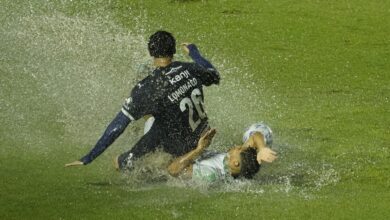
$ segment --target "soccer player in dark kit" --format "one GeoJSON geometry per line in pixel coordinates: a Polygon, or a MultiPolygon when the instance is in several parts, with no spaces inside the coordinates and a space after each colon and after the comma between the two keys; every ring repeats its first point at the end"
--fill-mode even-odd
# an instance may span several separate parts
{"type": "Polygon", "coordinates": [[[86,165],[90,163],[110,146],[124,131],[128,124],[145,116],[150,115],[154,117],[154,122],[149,130],[135,145],[132,149],[118,156],[115,162],[120,170],[131,169],[134,160],[160,147],[165,151],[175,156],[181,156],[195,148],[199,139],[204,132],[209,129],[207,116],[204,107],[203,86],[209,86],[213,84],[219,84],[220,77],[218,73],[211,63],[201,56],[200,52],[194,44],[183,44],[183,49],[192,59],[195,63],[190,63],[173,61],[173,56],[176,52],[176,41],[170,32],[162,31],[158,31],[149,37],[148,48],[150,54],[154,59],[155,70],[138,83],[133,89],[129,98],[127,98],[121,110],[108,126],[104,133],[90,152],[79,160],[72,162],[64,166],[71,166],[86,165]]]}

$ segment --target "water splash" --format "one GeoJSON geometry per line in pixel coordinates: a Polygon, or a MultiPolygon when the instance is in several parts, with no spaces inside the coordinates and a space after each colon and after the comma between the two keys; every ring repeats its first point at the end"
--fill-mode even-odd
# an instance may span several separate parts
{"type": "MultiPolygon", "coordinates": [[[[55,13],[51,16],[38,16],[32,15],[15,19],[2,28],[2,39],[8,42],[5,49],[7,62],[2,64],[6,76],[4,84],[12,85],[14,81],[20,83],[11,88],[8,97],[2,97],[2,103],[6,103],[8,114],[16,114],[20,119],[14,124],[8,122],[10,128],[35,127],[33,117],[38,119],[47,114],[52,114],[52,123],[60,123],[65,127],[64,136],[77,140],[82,143],[89,143],[94,141],[108,120],[106,115],[114,115],[120,108],[122,101],[128,94],[131,88],[140,77],[136,73],[140,63],[148,62],[148,55],[145,47],[146,43],[143,37],[124,29],[113,23],[98,17],[94,19],[79,17],[69,17],[59,13],[55,13]],[[25,111],[24,105],[33,106],[39,105],[42,109],[25,111]],[[14,101],[16,99],[24,99],[23,103],[14,101]],[[34,95],[33,101],[30,95],[34,95]]],[[[21,133],[18,138],[24,140],[30,146],[43,144],[34,142],[34,135],[30,133],[21,133]]],[[[36,140],[44,139],[47,137],[40,137],[36,140]]],[[[42,128],[43,132],[47,128],[42,128]]]]}
{"type": "MultiPolygon", "coordinates": [[[[43,142],[51,141],[76,142],[80,146],[93,144],[111,118],[119,109],[123,99],[127,96],[130,89],[141,76],[137,75],[140,65],[150,65],[150,58],[146,49],[146,42],[144,36],[153,31],[144,23],[146,12],[142,12],[136,17],[137,25],[136,31],[131,31],[120,26],[105,16],[88,17],[80,15],[68,16],[60,12],[54,12],[49,15],[39,15],[31,5],[31,13],[24,16],[11,18],[1,27],[0,38],[2,39],[1,48],[5,55],[1,57],[1,119],[8,131],[1,132],[14,142],[21,142],[38,152],[47,154],[53,151],[43,142]],[[64,130],[54,134],[49,134],[52,127],[64,130]],[[8,135],[17,132],[18,136],[8,135]],[[13,85],[8,88],[2,85],[13,85]]],[[[265,85],[253,81],[253,75],[245,65],[231,62],[228,58],[215,57],[211,60],[221,73],[222,79],[220,86],[205,89],[207,110],[212,126],[217,128],[218,132],[212,148],[223,151],[240,142],[243,129],[251,123],[262,120],[267,120],[265,112],[280,105],[274,96],[270,96],[263,89],[265,85]]],[[[306,162],[294,163],[289,167],[284,167],[273,175],[266,176],[260,175],[253,181],[243,180],[219,184],[205,184],[171,178],[164,169],[170,156],[158,152],[155,158],[144,157],[133,172],[122,175],[128,189],[145,190],[145,183],[156,184],[164,184],[177,187],[192,187],[206,193],[210,190],[226,192],[246,192],[260,195],[268,190],[267,185],[274,185],[273,191],[287,193],[301,191],[306,197],[310,192],[319,190],[325,186],[335,184],[340,180],[339,173],[331,164],[323,163],[322,167],[314,167],[306,162]]],[[[135,125],[119,145],[131,146],[141,134],[140,124],[135,125]]],[[[282,156],[287,157],[293,149],[286,151],[281,147],[282,156]]],[[[177,59],[187,59],[179,54],[177,59]]]]}

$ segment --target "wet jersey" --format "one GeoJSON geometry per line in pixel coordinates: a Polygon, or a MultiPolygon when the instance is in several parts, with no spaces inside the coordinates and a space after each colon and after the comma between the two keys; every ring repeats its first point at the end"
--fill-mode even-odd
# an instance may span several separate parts
{"type": "Polygon", "coordinates": [[[192,179],[195,180],[210,182],[221,180],[232,179],[226,163],[227,157],[227,153],[205,152],[200,159],[196,160],[193,166],[192,179]]]}
{"type": "MultiPolygon", "coordinates": [[[[227,163],[227,153],[221,153],[206,151],[201,156],[199,159],[197,159],[193,165],[192,180],[199,180],[203,181],[210,182],[221,180],[231,180],[232,178],[227,163]]],[[[246,129],[243,136],[243,143],[245,143],[251,136],[257,132],[261,133],[264,137],[264,141],[268,146],[272,146],[272,131],[267,125],[262,122],[252,124],[246,129]]]]}
{"type": "Polygon", "coordinates": [[[189,151],[195,146],[202,132],[207,125],[207,116],[203,104],[203,85],[208,86],[212,84],[218,84],[220,79],[219,75],[210,62],[201,56],[198,49],[193,43],[187,46],[189,50],[189,55],[195,63],[174,62],[166,67],[160,67],[156,69],[148,76],[137,84],[126,101],[121,110],[111,122],[106,129],[93,148],[84,156],[79,160],[85,165],[90,163],[106,150],[124,131],[131,122],[140,118],[145,115],[153,115],[155,120],[150,129],[134,146],[131,150],[121,154],[118,158],[118,165],[122,169],[131,164],[132,160],[140,157],[145,154],[154,150],[158,147],[162,147],[167,152],[178,157],[189,151]]]}
{"type": "MultiPolygon", "coordinates": [[[[177,144],[186,145],[190,142],[196,142],[201,132],[207,125],[207,116],[204,106],[203,85],[208,86],[214,84],[218,84],[220,78],[218,72],[212,68],[207,69],[195,63],[174,62],[166,67],[156,69],[148,76],[137,84],[137,86],[133,89],[129,98],[127,98],[123,106],[122,111],[129,119],[136,120],[146,115],[153,115],[155,119],[152,129],[158,129],[160,134],[158,138],[164,139],[173,146],[177,146],[177,144]]],[[[172,154],[176,154],[173,149],[172,154]]]]}

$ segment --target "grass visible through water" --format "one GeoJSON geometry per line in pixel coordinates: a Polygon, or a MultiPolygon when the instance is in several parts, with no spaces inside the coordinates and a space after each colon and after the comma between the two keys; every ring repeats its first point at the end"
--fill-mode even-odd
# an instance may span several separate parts
{"type": "Polygon", "coordinates": [[[233,218],[250,219],[388,219],[390,215],[389,142],[390,49],[389,45],[390,3],[382,1],[197,1],[69,1],[29,2],[4,0],[1,7],[0,56],[0,174],[0,219],[7,219],[229,219],[233,218]],[[279,153],[278,161],[271,165],[264,166],[254,180],[208,185],[185,182],[168,177],[164,170],[157,169],[151,161],[164,160],[164,155],[160,154],[146,161],[132,174],[119,174],[113,170],[111,158],[129,148],[142,136],[142,122],[133,123],[116,143],[92,164],[82,168],[66,169],[62,165],[82,156],[93,146],[139,77],[135,73],[139,65],[150,62],[146,48],[146,38],[158,29],[170,30],[180,42],[194,42],[221,72],[222,78],[220,87],[205,88],[207,110],[210,122],[218,132],[211,148],[222,150],[240,142],[243,129],[252,122],[266,121],[274,131],[275,148],[279,153]]]}

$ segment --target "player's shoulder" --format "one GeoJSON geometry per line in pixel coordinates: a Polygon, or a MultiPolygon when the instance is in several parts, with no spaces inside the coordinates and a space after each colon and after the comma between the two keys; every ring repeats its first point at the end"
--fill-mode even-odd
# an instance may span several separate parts
{"type": "Polygon", "coordinates": [[[152,74],[149,75],[137,83],[134,87],[132,91],[132,96],[144,96],[145,94],[150,97],[150,96],[154,96],[158,97],[163,96],[166,90],[169,90],[169,84],[161,69],[155,69],[152,74]]]}
{"type": "Polygon", "coordinates": [[[147,76],[141,80],[137,82],[137,83],[134,88],[136,89],[140,89],[153,83],[155,81],[154,77],[155,78],[153,75],[149,75],[147,76]]]}
{"type": "Polygon", "coordinates": [[[143,94],[141,93],[150,92],[155,87],[154,85],[155,81],[156,81],[154,76],[152,75],[148,75],[143,79],[137,82],[135,86],[133,88],[131,92],[132,95],[143,94]]]}

